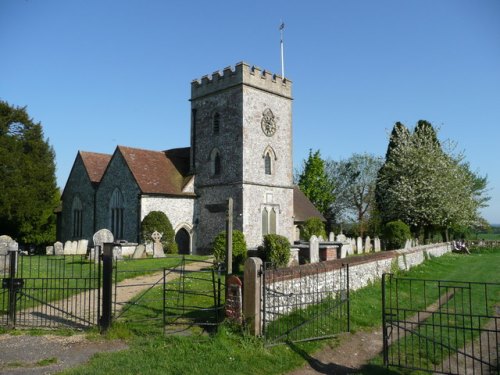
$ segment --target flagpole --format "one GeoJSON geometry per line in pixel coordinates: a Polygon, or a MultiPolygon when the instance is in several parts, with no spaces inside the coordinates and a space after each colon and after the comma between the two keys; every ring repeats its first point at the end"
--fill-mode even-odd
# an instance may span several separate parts
{"type": "Polygon", "coordinates": [[[280,26],[280,33],[281,37],[280,41],[281,57],[281,74],[283,79],[285,78],[284,61],[284,49],[283,34],[285,25],[283,21],[280,26]]]}

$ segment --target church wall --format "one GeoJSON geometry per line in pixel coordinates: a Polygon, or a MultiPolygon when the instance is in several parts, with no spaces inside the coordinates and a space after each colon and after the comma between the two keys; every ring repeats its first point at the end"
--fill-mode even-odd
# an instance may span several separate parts
{"type": "Polygon", "coordinates": [[[95,192],[84,166],[81,158],[78,154],[65,187],[62,199],[62,206],[60,236],[59,241],[64,242],[69,240],[88,239],[92,238],[94,231],[94,196],[95,192]],[[73,237],[73,216],[72,207],[74,196],[78,196],[82,204],[82,234],[81,238],[73,237]]]}
{"type": "Polygon", "coordinates": [[[274,208],[277,213],[277,218],[276,233],[286,237],[292,244],[294,231],[293,222],[293,188],[287,189],[263,186],[245,184],[243,188],[243,199],[245,203],[243,211],[243,226],[248,248],[255,247],[262,245],[262,212],[265,206],[269,210],[274,208]]]}
{"type": "Polygon", "coordinates": [[[139,230],[139,195],[140,191],[134,178],[123,158],[121,154],[117,149],[111,160],[98,188],[96,198],[96,230],[106,228],[112,231],[111,224],[111,214],[110,201],[113,193],[116,188],[120,190],[123,196],[124,212],[124,219],[123,238],[116,238],[116,234],[114,239],[122,239],[131,242],[138,242],[139,230]]]}
{"type": "Polygon", "coordinates": [[[240,186],[232,185],[228,186],[222,186],[202,188],[198,189],[197,193],[199,197],[196,202],[195,209],[195,228],[197,248],[199,252],[208,252],[211,248],[212,243],[216,235],[220,232],[226,229],[226,212],[225,205],[229,197],[233,198],[233,229],[242,231],[242,190],[240,186]],[[222,204],[224,205],[219,212],[211,212],[216,209],[211,205],[222,204]]]}
{"type": "MultiPolygon", "coordinates": [[[[165,213],[169,219],[174,229],[179,229],[183,224],[187,224],[191,228],[193,227],[194,207],[195,198],[175,197],[142,196],[140,206],[140,220],[141,222],[148,213],[154,211],[160,211],[165,213]]],[[[193,241],[193,249],[196,245],[193,241]]]]}

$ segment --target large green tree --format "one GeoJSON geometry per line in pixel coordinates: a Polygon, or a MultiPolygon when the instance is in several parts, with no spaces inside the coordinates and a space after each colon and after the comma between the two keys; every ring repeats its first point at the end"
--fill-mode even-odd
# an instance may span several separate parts
{"type": "Polygon", "coordinates": [[[328,216],[331,206],[335,199],[333,193],[334,187],[333,183],[326,173],[325,166],[325,162],[321,157],[319,150],[313,153],[310,149],[308,159],[304,161],[302,171],[298,178],[298,185],[301,190],[323,215],[328,216]]]}
{"type": "Polygon", "coordinates": [[[472,172],[461,154],[454,154],[452,149],[444,149],[438,139],[437,133],[430,123],[420,120],[412,133],[398,122],[394,127],[384,165],[378,173],[377,188],[377,202],[385,222],[401,220],[410,225],[416,234],[425,233],[426,238],[431,231],[442,230],[458,226],[471,226],[480,219],[479,208],[483,206],[488,198],[485,194],[487,182],[486,178],[472,172]]]}
{"type": "Polygon", "coordinates": [[[383,163],[383,159],[370,154],[354,154],[347,159],[338,161],[327,161],[327,172],[335,187],[334,192],[336,198],[332,208],[336,221],[353,221],[357,223],[357,231],[360,236],[364,236],[365,232],[367,231],[370,217],[376,213],[375,206],[375,190],[377,174],[383,163]]]}
{"type": "Polygon", "coordinates": [[[23,243],[28,243],[38,245],[55,241],[55,228],[56,222],[54,211],[59,202],[59,191],[56,184],[55,171],[55,156],[52,148],[44,137],[41,124],[30,118],[25,108],[11,106],[6,102],[0,100],[0,226],[2,234],[6,234],[23,243]]]}

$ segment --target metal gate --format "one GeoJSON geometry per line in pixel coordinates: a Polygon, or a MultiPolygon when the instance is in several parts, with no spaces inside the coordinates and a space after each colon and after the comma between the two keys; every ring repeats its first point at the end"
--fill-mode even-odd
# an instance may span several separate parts
{"type": "Polygon", "coordinates": [[[427,280],[397,277],[392,274],[384,274],[382,281],[383,327],[383,356],[385,365],[437,373],[456,374],[500,374],[500,283],[486,283],[440,280],[427,280]]]}
{"type": "Polygon", "coordinates": [[[131,259],[114,262],[113,271],[114,278],[113,289],[113,315],[112,319],[116,322],[126,322],[128,327],[136,327],[142,331],[146,330],[162,330],[168,333],[172,333],[199,325],[205,329],[218,326],[223,321],[224,286],[222,282],[222,272],[210,261],[204,261],[187,256],[168,255],[164,258],[146,259],[131,259]]]}
{"type": "Polygon", "coordinates": [[[97,325],[100,312],[100,301],[101,267],[100,262],[89,261],[83,256],[19,256],[18,251],[11,251],[7,254],[0,257],[0,269],[2,273],[2,287],[0,297],[0,326],[12,328],[18,327],[33,328],[56,328],[67,327],[80,329],[97,325]]]}
{"type": "Polygon", "coordinates": [[[328,269],[324,262],[305,266],[281,269],[275,270],[267,264],[262,267],[262,301],[263,335],[267,345],[274,345],[286,342],[294,342],[315,340],[331,337],[343,332],[349,332],[349,269],[347,264],[343,264],[335,269],[328,269]]]}

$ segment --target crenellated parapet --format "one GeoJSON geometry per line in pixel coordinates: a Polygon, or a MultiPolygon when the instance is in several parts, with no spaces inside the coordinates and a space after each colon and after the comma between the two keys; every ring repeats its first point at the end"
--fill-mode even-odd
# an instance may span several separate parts
{"type": "Polygon", "coordinates": [[[214,72],[211,76],[206,75],[199,79],[193,80],[191,84],[191,100],[219,91],[227,89],[241,84],[246,85],[272,93],[283,97],[291,98],[292,82],[286,78],[270,73],[270,72],[248,64],[244,62],[240,62],[233,67],[226,67],[222,72],[218,71],[214,72]]]}

